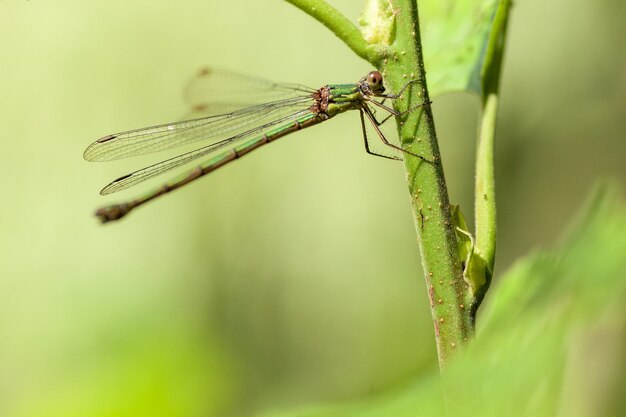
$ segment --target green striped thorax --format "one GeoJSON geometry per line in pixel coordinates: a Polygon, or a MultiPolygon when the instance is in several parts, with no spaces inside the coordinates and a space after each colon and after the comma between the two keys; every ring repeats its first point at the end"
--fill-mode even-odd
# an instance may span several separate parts
{"type": "Polygon", "coordinates": [[[361,108],[363,104],[364,97],[375,97],[383,95],[385,91],[382,75],[377,71],[372,71],[357,83],[328,85],[316,90],[313,94],[313,98],[315,102],[310,108],[311,112],[315,113],[324,120],[346,111],[361,108]]]}

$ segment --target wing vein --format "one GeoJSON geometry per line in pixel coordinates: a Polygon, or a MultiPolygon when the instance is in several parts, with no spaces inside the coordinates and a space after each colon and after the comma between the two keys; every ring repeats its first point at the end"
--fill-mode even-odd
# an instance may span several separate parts
{"type": "Polygon", "coordinates": [[[240,143],[242,140],[276,125],[288,123],[310,113],[310,110],[304,109],[290,114],[279,119],[274,120],[235,135],[221,141],[213,143],[168,159],[146,167],[119,178],[113,181],[102,189],[100,195],[106,195],[123,190],[149,179],[191,162],[199,158],[208,156],[230,145],[233,147],[240,143]]]}

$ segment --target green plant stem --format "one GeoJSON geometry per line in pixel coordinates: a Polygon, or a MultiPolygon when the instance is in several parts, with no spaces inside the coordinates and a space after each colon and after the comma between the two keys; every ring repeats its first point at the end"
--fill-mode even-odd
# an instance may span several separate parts
{"type": "Polygon", "coordinates": [[[404,160],[422,262],[434,325],[440,368],[444,369],[454,355],[461,350],[473,333],[473,322],[469,312],[470,298],[468,288],[463,278],[456,237],[436,135],[426,82],[419,30],[416,0],[394,0],[392,3],[396,22],[392,45],[363,45],[365,41],[356,27],[331,6],[320,0],[287,0],[327,26],[359,55],[383,71],[387,85],[391,91],[398,91],[410,80],[416,80],[400,99],[394,100],[394,106],[401,112],[421,104],[427,104],[397,119],[399,133],[404,149],[411,153],[424,156],[429,162],[406,154],[404,160]]]}
{"type": "MultiPolygon", "coordinates": [[[[433,117],[430,105],[425,105],[417,111],[412,111],[399,124],[399,133],[404,147],[412,153],[423,155],[434,163],[426,163],[417,158],[408,156],[404,158],[418,241],[434,325],[440,367],[443,371],[456,352],[461,350],[473,333],[473,324],[469,312],[469,292],[462,275],[455,230],[436,135],[433,117]]],[[[387,83],[396,91],[411,78],[417,80],[407,97],[394,101],[401,112],[420,103],[429,102],[420,37],[417,5],[415,0],[393,0],[393,5],[396,15],[396,34],[394,43],[390,47],[389,57],[383,62],[387,83]]]]}
{"type": "Polygon", "coordinates": [[[497,92],[490,92],[483,101],[479,128],[476,158],[475,203],[476,252],[485,260],[490,273],[492,273],[495,260],[496,238],[496,210],[494,164],[495,129],[499,98],[497,92]]]}
{"type": "Polygon", "coordinates": [[[379,55],[376,49],[365,40],[356,26],[336,9],[324,0],[284,0],[300,9],[323,24],[329,29],[357,54],[360,57],[370,62],[377,62],[379,55]]]}
{"type": "Polygon", "coordinates": [[[499,97],[499,86],[510,5],[510,0],[501,0],[495,14],[483,66],[482,83],[481,120],[479,126],[476,160],[475,199],[475,210],[476,252],[486,263],[486,283],[476,295],[472,308],[474,316],[489,286],[495,265],[496,239],[496,206],[494,160],[495,135],[499,97]]]}

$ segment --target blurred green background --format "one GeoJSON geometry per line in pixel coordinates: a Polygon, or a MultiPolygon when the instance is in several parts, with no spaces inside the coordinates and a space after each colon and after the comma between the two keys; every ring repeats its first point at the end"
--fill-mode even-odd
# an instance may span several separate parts
{"type": "MultiPolygon", "coordinates": [[[[0,415],[14,417],[63,416],[241,416],[265,409],[324,401],[354,399],[388,388],[436,365],[434,342],[402,165],[369,156],[363,151],[358,116],[348,115],[289,137],[191,186],[137,211],[119,224],[100,226],[91,214],[97,206],[134,196],[141,188],[106,199],[97,196],[101,185],[155,157],[101,164],[84,163],[81,153],[90,142],[108,133],[175,120],[188,112],[181,91],[200,66],[217,65],[278,80],[314,85],[355,80],[371,69],[320,24],[282,1],[235,2],[55,1],[0,1],[0,119],[2,123],[0,234],[0,415]]],[[[621,52],[626,6],[616,1],[524,1],[514,4],[505,63],[497,147],[497,179],[499,236],[496,278],[519,256],[555,241],[599,176],[626,180],[626,55],[621,52]]],[[[477,99],[457,93],[435,99],[434,110],[451,198],[471,217],[477,99]]],[[[355,21],[362,3],[345,0],[331,2],[355,21]]]]}

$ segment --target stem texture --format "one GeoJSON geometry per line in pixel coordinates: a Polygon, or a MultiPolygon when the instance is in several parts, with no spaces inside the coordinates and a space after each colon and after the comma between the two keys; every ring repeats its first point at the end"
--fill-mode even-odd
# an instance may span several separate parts
{"type": "MultiPolygon", "coordinates": [[[[412,205],[418,241],[434,325],[440,368],[444,370],[448,362],[467,342],[473,332],[473,322],[469,313],[469,291],[463,277],[454,224],[452,217],[431,107],[427,104],[417,110],[409,112],[406,117],[398,121],[399,133],[404,147],[407,151],[423,156],[434,163],[429,163],[405,154],[405,168],[412,205]]],[[[429,103],[419,29],[418,12],[415,0],[393,0],[393,4],[397,26],[394,43],[390,47],[389,56],[383,62],[387,83],[397,92],[407,80],[417,80],[408,93],[394,103],[399,111],[404,111],[422,103],[429,103]]]]}

